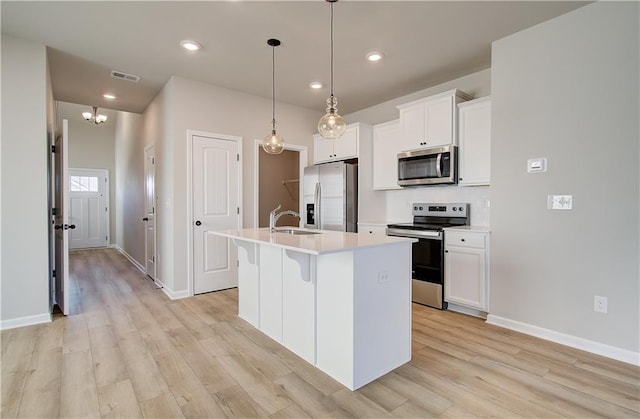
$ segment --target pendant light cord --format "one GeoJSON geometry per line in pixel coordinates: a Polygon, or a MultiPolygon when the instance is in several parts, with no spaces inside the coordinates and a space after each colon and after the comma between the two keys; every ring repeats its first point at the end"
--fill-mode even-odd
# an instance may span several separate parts
{"type": "Polygon", "coordinates": [[[275,130],[275,46],[273,46],[272,49],[272,130],[275,130]]]}
{"type": "Polygon", "coordinates": [[[334,59],[333,44],[333,2],[331,2],[330,5],[330,68],[330,94],[332,98],[333,96],[333,63],[334,59]]]}

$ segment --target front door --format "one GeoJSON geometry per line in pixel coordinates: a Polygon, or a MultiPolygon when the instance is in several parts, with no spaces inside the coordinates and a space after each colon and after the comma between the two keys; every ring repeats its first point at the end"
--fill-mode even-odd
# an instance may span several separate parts
{"type": "Polygon", "coordinates": [[[108,189],[108,171],[101,169],[69,169],[69,223],[75,225],[75,229],[71,230],[69,240],[69,249],[100,247],[105,247],[109,244],[108,237],[108,189]]]}
{"type": "Polygon", "coordinates": [[[57,137],[54,142],[54,183],[55,209],[56,209],[54,221],[55,249],[54,264],[55,280],[55,300],[61,311],[66,315],[69,313],[69,263],[68,259],[69,243],[69,233],[68,200],[69,183],[68,172],[68,122],[66,119],[62,121],[62,135],[57,137]]]}
{"type": "Polygon", "coordinates": [[[192,134],[192,199],[193,217],[192,221],[193,235],[193,268],[194,294],[220,290],[237,286],[237,249],[229,240],[211,233],[215,230],[238,229],[240,225],[240,184],[239,139],[232,138],[228,139],[192,134]]]}
{"type": "Polygon", "coordinates": [[[144,169],[145,175],[144,179],[145,183],[144,188],[145,200],[144,198],[145,207],[144,209],[145,213],[143,220],[145,223],[145,271],[148,276],[155,280],[156,274],[156,245],[155,222],[155,150],[153,145],[145,146],[145,158],[144,169]]]}

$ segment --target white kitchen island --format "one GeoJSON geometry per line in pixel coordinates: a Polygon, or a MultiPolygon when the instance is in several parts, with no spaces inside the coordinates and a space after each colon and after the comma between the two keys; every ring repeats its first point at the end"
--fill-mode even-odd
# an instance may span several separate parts
{"type": "Polygon", "coordinates": [[[238,247],[238,260],[239,316],[270,337],[352,390],[357,389],[409,361],[411,357],[411,244],[414,239],[321,230],[321,234],[297,235],[262,228],[219,231],[214,233],[232,239],[238,247]]]}

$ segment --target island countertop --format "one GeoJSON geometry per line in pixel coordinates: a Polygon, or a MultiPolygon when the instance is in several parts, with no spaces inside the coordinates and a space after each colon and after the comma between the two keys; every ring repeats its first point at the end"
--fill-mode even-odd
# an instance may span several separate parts
{"type": "MultiPolygon", "coordinates": [[[[397,244],[416,241],[415,239],[396,237],[325,230],[311,230],[321,234],[312,234],[300,235],[278,232],[272,232],[267,228],[248,228],[243,229],[215,231],[211,233],[226,237],[261,244],[265,244],[314,255],[342,252],[364,248],[397,244]]],[[[305,230],[299,228],[291,227],[297,230],[305,230]]]]}

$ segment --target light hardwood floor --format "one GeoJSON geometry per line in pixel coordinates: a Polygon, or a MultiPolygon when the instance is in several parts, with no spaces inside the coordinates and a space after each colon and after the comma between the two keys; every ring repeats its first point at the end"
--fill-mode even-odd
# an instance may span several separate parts
{"type": "Polygon", "coordinates": [[[355,392],[349,391],[237,317],[237,290],[233,289],[172,301],[114,249],[71,252],[72,312],[68,317],[55,315],[52,323],[3,331],[1,335],[2,361],[1,417],[77,417],[81,418],[108,417],[257,417],[290,418],[325,417],[411,417],[415,418],[518,417],[540,418],[555,417],[640,417],[640,368],[485,324],[481,319],[413,305],[413,360],[355,392]]]}

